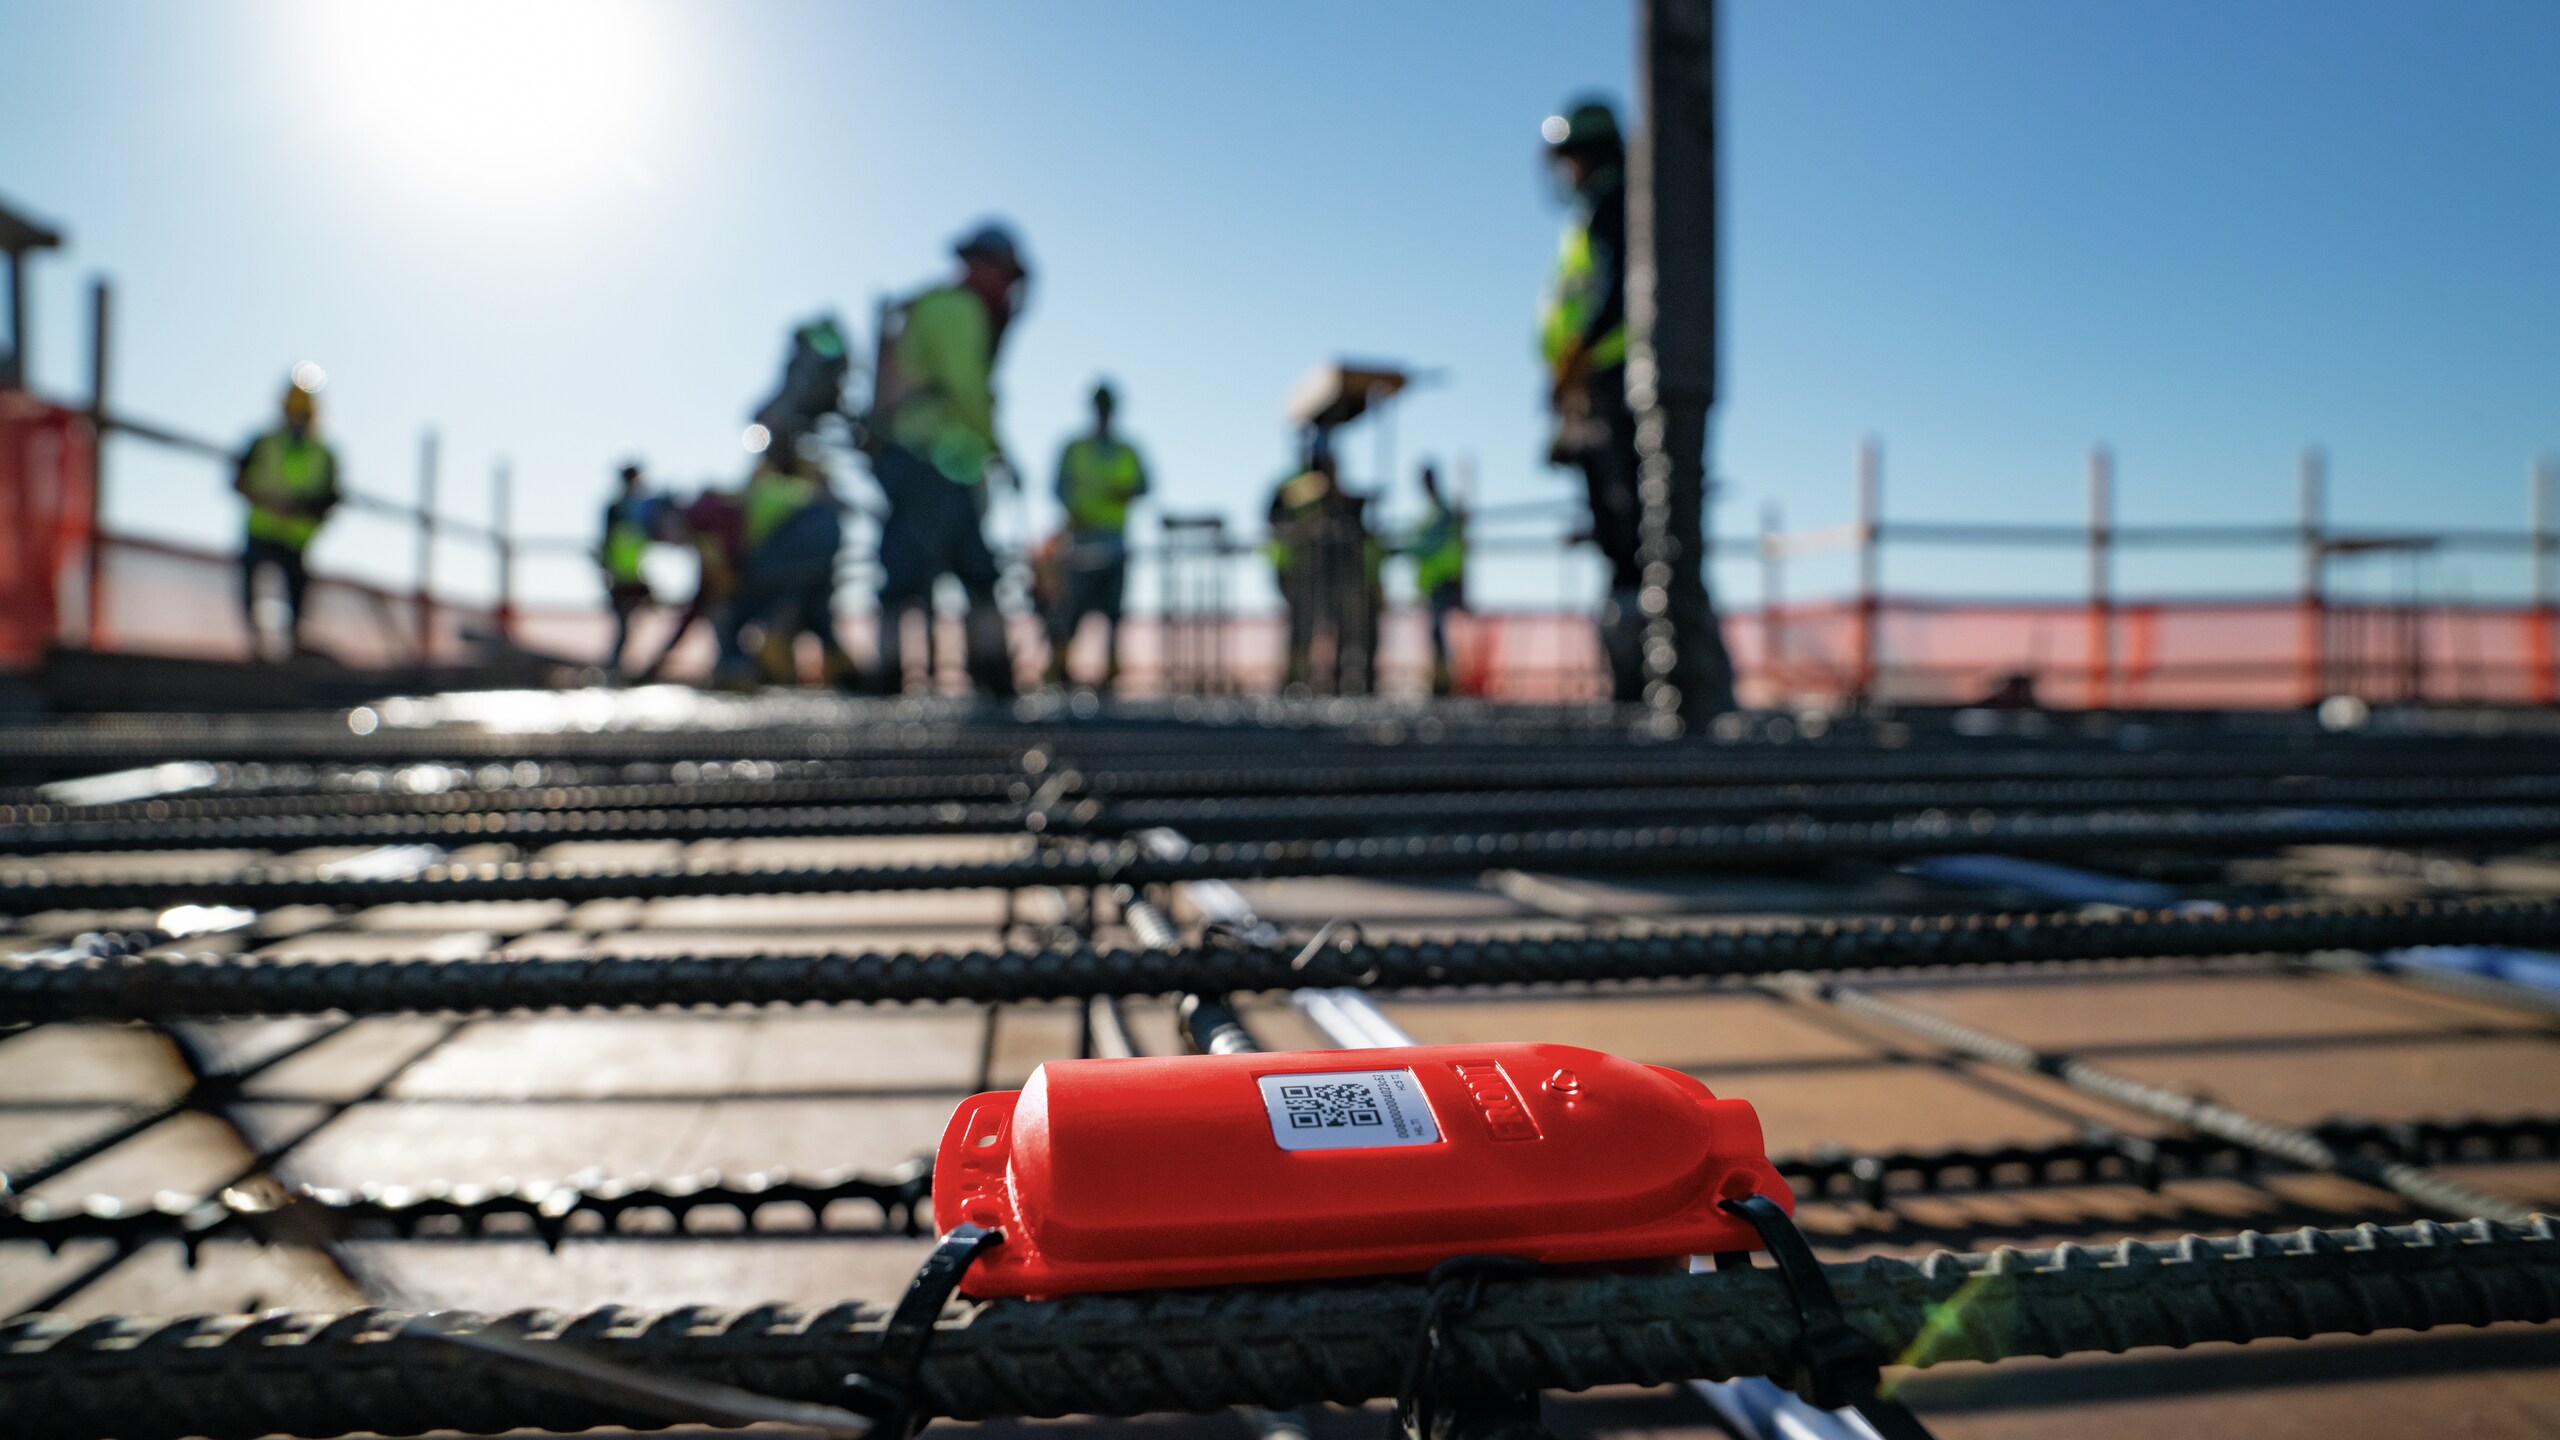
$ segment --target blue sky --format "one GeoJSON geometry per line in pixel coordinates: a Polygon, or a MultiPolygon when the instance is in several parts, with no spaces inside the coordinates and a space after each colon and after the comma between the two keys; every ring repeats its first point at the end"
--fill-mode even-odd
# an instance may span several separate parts
{"type": "MultiPolygon", "coordinates": [[[[328,367],[327,421],[359,486],[408,494],[422,427],[442,432],[448,509],[482,515],[491,458],[512,460],[524,529],[584,534],[614,458],[636,452],[679,483],[736,477],[739,427],[773,374],[789,322],[828,307],[866,327],[874,299],[938,277],[949,237],[985,213],[1011,216],[1040,266],[1035,298],[1004,364],[1005,429],[1041,482],[1094,374],[1114,375],[1172,507],[1254,517],[1286,448],[1280,398],[1302,369],[1338,352],[1446,369],[1397,420],[1396,454],[1472,455],[1486,505],[1561,499],[1575,488],[1543,465],[1530,316],[1559,220],[1536,161],[1535,122],[1573,92],[1628,88],[1631,12],[1619,3],[1205,4],[354,4],[0,0],[0,195],[66,227],[73,248],[40,264],[37,378],[66,397],[82,390],[86,277],[115,277],[120,399],[132,412],[232,440],[263,421],[286,366],[307,357],[328,367]]],[[[2542,3],[1788,3],[1724,5],[1727,329],[1719,529],[1745,532],[1770,501],[1797,527],[1846,519],[1857,438],[1884,437],[1889,512],[1909,518],[2078,520],[2087,447],[2114,447],[2124,521],[2282,520],[2303,444],[2329,447],[2336,519],[2368,526],[2519,524],[2530,456],[2560,446],[2560,7],[2542,3]]],[[[238,522],[218,476],[121,445],[112,513],[129,528],[227,546],[238,522]]],[[[1915,590],[2069,590],[2077,557],[1897,552],[1888,579],[1915,590]]],[[[2132,559],[2128,586],[2282,589],[2288,556],[2132,559]]],[[[405,580],[408,550],[393,532],[351,519],[323,538],[322,562],[405,580]]],[[[1533,556],[1493,584],[1513,599],[1580,598],[1582,578],[1533,556]]],[[[2481,594],[2514,588],[2522,567],[2481,560],[2442,578],[2481,594]]],[[[536,593],[583,599],[590,577],[569,561],[533,573],[536,593]]],[[[454,555],[449,581],[484,586],[477,557],[454,555]]],[[[1792,588],[1822,589],[1838,568],[1808,564],[1792,588]]],[[[1719,577],[1747,598],[1751,568],[1719,577]]]]}

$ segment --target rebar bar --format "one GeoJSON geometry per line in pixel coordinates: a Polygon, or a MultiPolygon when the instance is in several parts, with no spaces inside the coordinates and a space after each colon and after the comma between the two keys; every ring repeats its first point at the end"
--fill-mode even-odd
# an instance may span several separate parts
{"type": "Polygon", "coordinates": [[[1215,838],[1392,833],[1570,820],[1584,826],[1666,819],[1790,816],[1870,818],[1917,812],[2279,805],[2414,807],[2560,798],[2560,776],[2091,780],[2012,780],[1509,790],[1115,799],[1079,776],[1048,809],[1030,809],[1031,785],[1016,776],[989,775],[579,787],[515,794],[471,789],[418,797],[312,795],[303,806],[265,795],[244,813],[208,801],[119,806],[109,815],[58,815],[61,805],[0,806],[0,854],[27,854],[416,842],[548,844],[566,840],[649,840],[995,832],[1032,822],[1047,833],[1114,835],[1161,825],[1215,838]],[[879,803],[885,796],[934,797],[939,790],[1003,799],[918,798],[911,803],[879,803]]]}
{"type": "Polygon", "coordinates": [[[1934,814],[1867,822],[1782,821],[1762,824],[1525,831],[1191,845],[1182,855],[1159,856],[1132,842],[1071,843],[1011,859],[915,864],[718,868],[695,864],[627,870],[527,862],[440,865],[402,878],[330,878],[311,866],[255,866],[211,874],[120,875],[28,866],[0,876],[0,913],[151,908],[185,903],[266,908],[297,904],[361,906],[452,901],[641,898],[1138,884],[1319,875],[1402,876],[1473,873],[1494,866],[1679,873],[1986,851],[2034,855],[2075,855],[2114,850],[2249,851],[2321,843],[2396,845],[2456,842],[2532,843],[2560,838],[2560,807],[2492,806],[2449,810],[2201,813],[2114,812],[1968,817],[1934,814]]]}
{"type": "Polygon", "coordinates": [[[1288,945],[1211,943],[1177,950],[1047,949],[955,953],[803,954],[274,960],[225,954],[0,963],[0,1023],[338,1013],[358,1015],[591,1008],[951,1001],[990,1003],[1111,995],[1212,994],[1342,986],[1395,989],[1711,979],[1780,973],[2378,949],[2436,943],[2560,944],[2560,900],[2473,899],[2329,902],[2186,911],[2002,912],[1903,917],[1705,923],[1626,934],[1358,941],[1330,947],[1299,969],[1288,945]]]}
{"type": "MultiPolygon", "coordinates": [[[[2516,1229],[2485,1221],[2145,1243],[1863,1261],[1825,1267],[1851,1323],[1888,1354],[1913,1364],[2550,1319],[2560,1312],[2560,1233],[2546,1217],[2516,1229]]],[[[30,1317],[0,1324],[0,1429],[23,1440],[132,1440],[497,1431],[653,1422],[542,1386],[539,1375],[427,1337],[404,1315],[365,1310],[339,1316],[285,1313],[162,1319],[30,1317]]],[[[919,1379],[934,1412],[961,1419],[1356,1403],[1394,1393],[1424,1296],[1418,1283],[1159,1292],[954,1305],[938,1327],[919,1379]]],[[[1789,1362],[1801,1325],[1773,1270],[1760,1267],[1699,1273],[1557,1275],[1488,1285],[1481,1305],[1451,1337],[1459,1364],[1509,1386],[1557,1389],[1774,1373],[1789,1362]]],[[[494,1332],[534,1346],[561,1345],[634,1369],[795,1400],[840,1402],[845,1378],[878,1351],[887,1318],[878,1306],[850,1303],[819,1310],[784,1307],[437,1316],[437,1328],[494,1332]]]]}
{"type": "MultiPolygon", "coordinates": [[[[786,1170],[491,1184],[444,1180],[405,1185],[297,1186],[281,1193],[243,1187],[212,1195],[163,1195],[138,1206],[108,1195],[0,1209],[0,1239],[59,1247],[78,1241],[103,1241],[125,1251],[159,1241],[176,1241],[191,1257],[205,1242],[243,1231],[263,1240],[274,1230],[265,1223],[289,1211],[346,1235],[380,1230],[407,1239],[524,1234],[555,1248],[574,1233],[622,1234],[626,1215],[664,1215],[678,1232],[698,1238],[768,1234],[759,1218],[768,1210],[801,1210],[813,1229],[835,1234],[917,1233],[931,1186],[930,1164],[917,1160],[888,1173],[795,1174],[786,1170]],[[857,1229],[830,1223],[832,1208],[848,1201],[879,1209],[879,1223],[857,1229]],[[694,1215],[725,1210],[737,1214],[739,1228],[696,1229],[694,1215]]],[[[1899,1197],[2117,1184],[2155,1188],[2178,1179],[2251,1171],[2263,1157],[2253,1148],[2206,1134],[2144,1135],[2096,1128],[2071,1139],[2040,1143],[1853,1152],[1833,1146],[1771,1160],[1801,1200],[1856,1200],[1882,1209],[1899,1197]]],[[[2424,1164],[2530,1162],[2560,1158],[2560,1115],[2430,1117],[2386,1122],[2346,1117],[2308,1127],[2325,1145],[2371,1158],[2424,1164]]]]}

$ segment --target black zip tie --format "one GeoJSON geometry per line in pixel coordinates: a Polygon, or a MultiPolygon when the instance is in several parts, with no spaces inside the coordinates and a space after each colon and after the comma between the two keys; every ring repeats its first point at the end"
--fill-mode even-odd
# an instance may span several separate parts
{"type": "Polygon", "coordinates": [[[852,1407],[873,1418],[879,1440],[908,1440],[932,1417],[921,1401],[920,1368],[938,1319],[973,1261],[1003,1241],[1003,1230],[962,1223],[941,1238],[919,1268],[890,1316],[872,1369],[847,1376],[844,1384],[855,1392],[852,1407]]]}
{"type": "MultiPolygon", "coordinates": [[[[1535,1276],[1544,1269],[1538,1263],[1514,1257],[1481,1254],[1453,1256],[1438,1263],[1426,1274],[1423,1309],[1394,1406],[1395,1433],[1413,1440],[1436,1440],[1434,1428],[1441,1421],[1434,1408],[1435,1377],[1447,1339],[1447,1324],[1474,1311],[1487,1279],[1520,1279],[1535,1276]]],[[[1519,1395],[1504,1390],[1492,1408],[1536,1431],[1538,1399],[1535,1390],[1519,1395]]]]}
{"type": "MultiPolygon", "coordinates": [[[[1719,1207],[1746,1220],[1759,1233],[1797,1307],[1804,1332],[1786,1387],[1821,1410],[1855,1409],[1885,1440],[1934,1440],[1931,1433],[1903,1402],[1880,1394],[1882,1355],[1874,1343],[1849,1323],[1821,1265],[1789,1214],[1768,1195],[1755,1194],[1722,1201],[1719,1207]]],[[[1741,1252],[1739,1265],[1728,1265],[1725,1253],[1717,1256],[1717,1269],[1748,1268],[1749,1252],[1741,1252]]]]}

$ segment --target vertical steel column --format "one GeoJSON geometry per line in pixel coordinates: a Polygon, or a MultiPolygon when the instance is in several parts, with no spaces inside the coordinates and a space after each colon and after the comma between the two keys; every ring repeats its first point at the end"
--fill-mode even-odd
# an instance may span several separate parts
{"type": "Polygon", "coordinates": [[[1640,584],[1647,705],[1652,729],[1674,736],[1690,723],[1733,707],[1733,676],[1706,584],[1707,417],[1717,392],[1717,201],[1713,0],[1640,0],[1638,78],[1644,123],[1628,148],[1627,400],[1636,420],[1640,584]]]}
{"type": "Polygon", "coordinates": [[[1876,437],[1863,438],[1858,448],[1855,497],[1857,561],[1852,697],[1862,703],[1872,697],[1880,666],[1881,473],[1881,443],[1876,437]]]}
{"type": "Polygon", "coordinates": [[[513,644],[515,627],[514,592],[515,550],[512,532],[511,465],[502,457],[492,461],[492,539],[496,572],[496,597],[494,623],[499,639],[505,644],[513,644]]]}
{"type": "Polygon", "coordinates": [[[90,416],[91,427],[88,478],[88,531],[85,561],[84,614],[87,648],[97,652],[106,646],[105,563],[105,456],[109,425],[109,385],[111,289],[105,278],[94,278],[91,285],[90,416]]]}
{"type": "Polygon", "coordinates": [[[2300,557],[2301,563],[2297,697],[2306,705],[2315,705],[2323,698],[2327,679],[2327,620],[2325,596],[2326,545],[2324,522],[2325,456],[2318,446],[2310,446],[2301,455],[2298,477],[2300,557]]]}
{"type": "Polygon", "coordinates": [[[417,661],[422,666],[433,662],[433,609],[432,572],[438,463],[438,436],[431,429],[422,435],[417,513],[416,591],[417,661]]]}
{"type": "Polygon", "coordinates": [[[9,318],[8,349],[0,354],[0,390],[28,388],[28,363],[27,307],[25,301],[25,256],[17,250],[0,251],[0,262],[6,265],[7,306],[9,318]]]}
{"type": "Polygon", "coordinates": [[[2531,679],[2531,699],[2540,704],[2560,704],[2560,460],[2547,453],[2536,457],[2531,466],[2529,504],[2532,583],[2532,618],[2528,630],[2529,653],[2526,666],[2531,679]]]}
{"type": "Polygon", "coordinates": [[[2088,463],[2090,580],[2087,704],[2092,709],[2108,709],[2115,704],[2114,628],[2111,575],[2113,465],[2111,453],[2104,445],[2092,449],[2088,463]]]}

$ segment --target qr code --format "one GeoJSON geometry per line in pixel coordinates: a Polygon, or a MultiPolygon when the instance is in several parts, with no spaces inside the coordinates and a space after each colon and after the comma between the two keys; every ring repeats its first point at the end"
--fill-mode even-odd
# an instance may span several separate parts
{"type": "Polygon", "coordinates": [[[1385,1123],[1378,1091],[1364,1080],[1310,1084],[1283,1084],[1277,1089],[1291,1129],[1383,1127],[1385,1123]]]}

